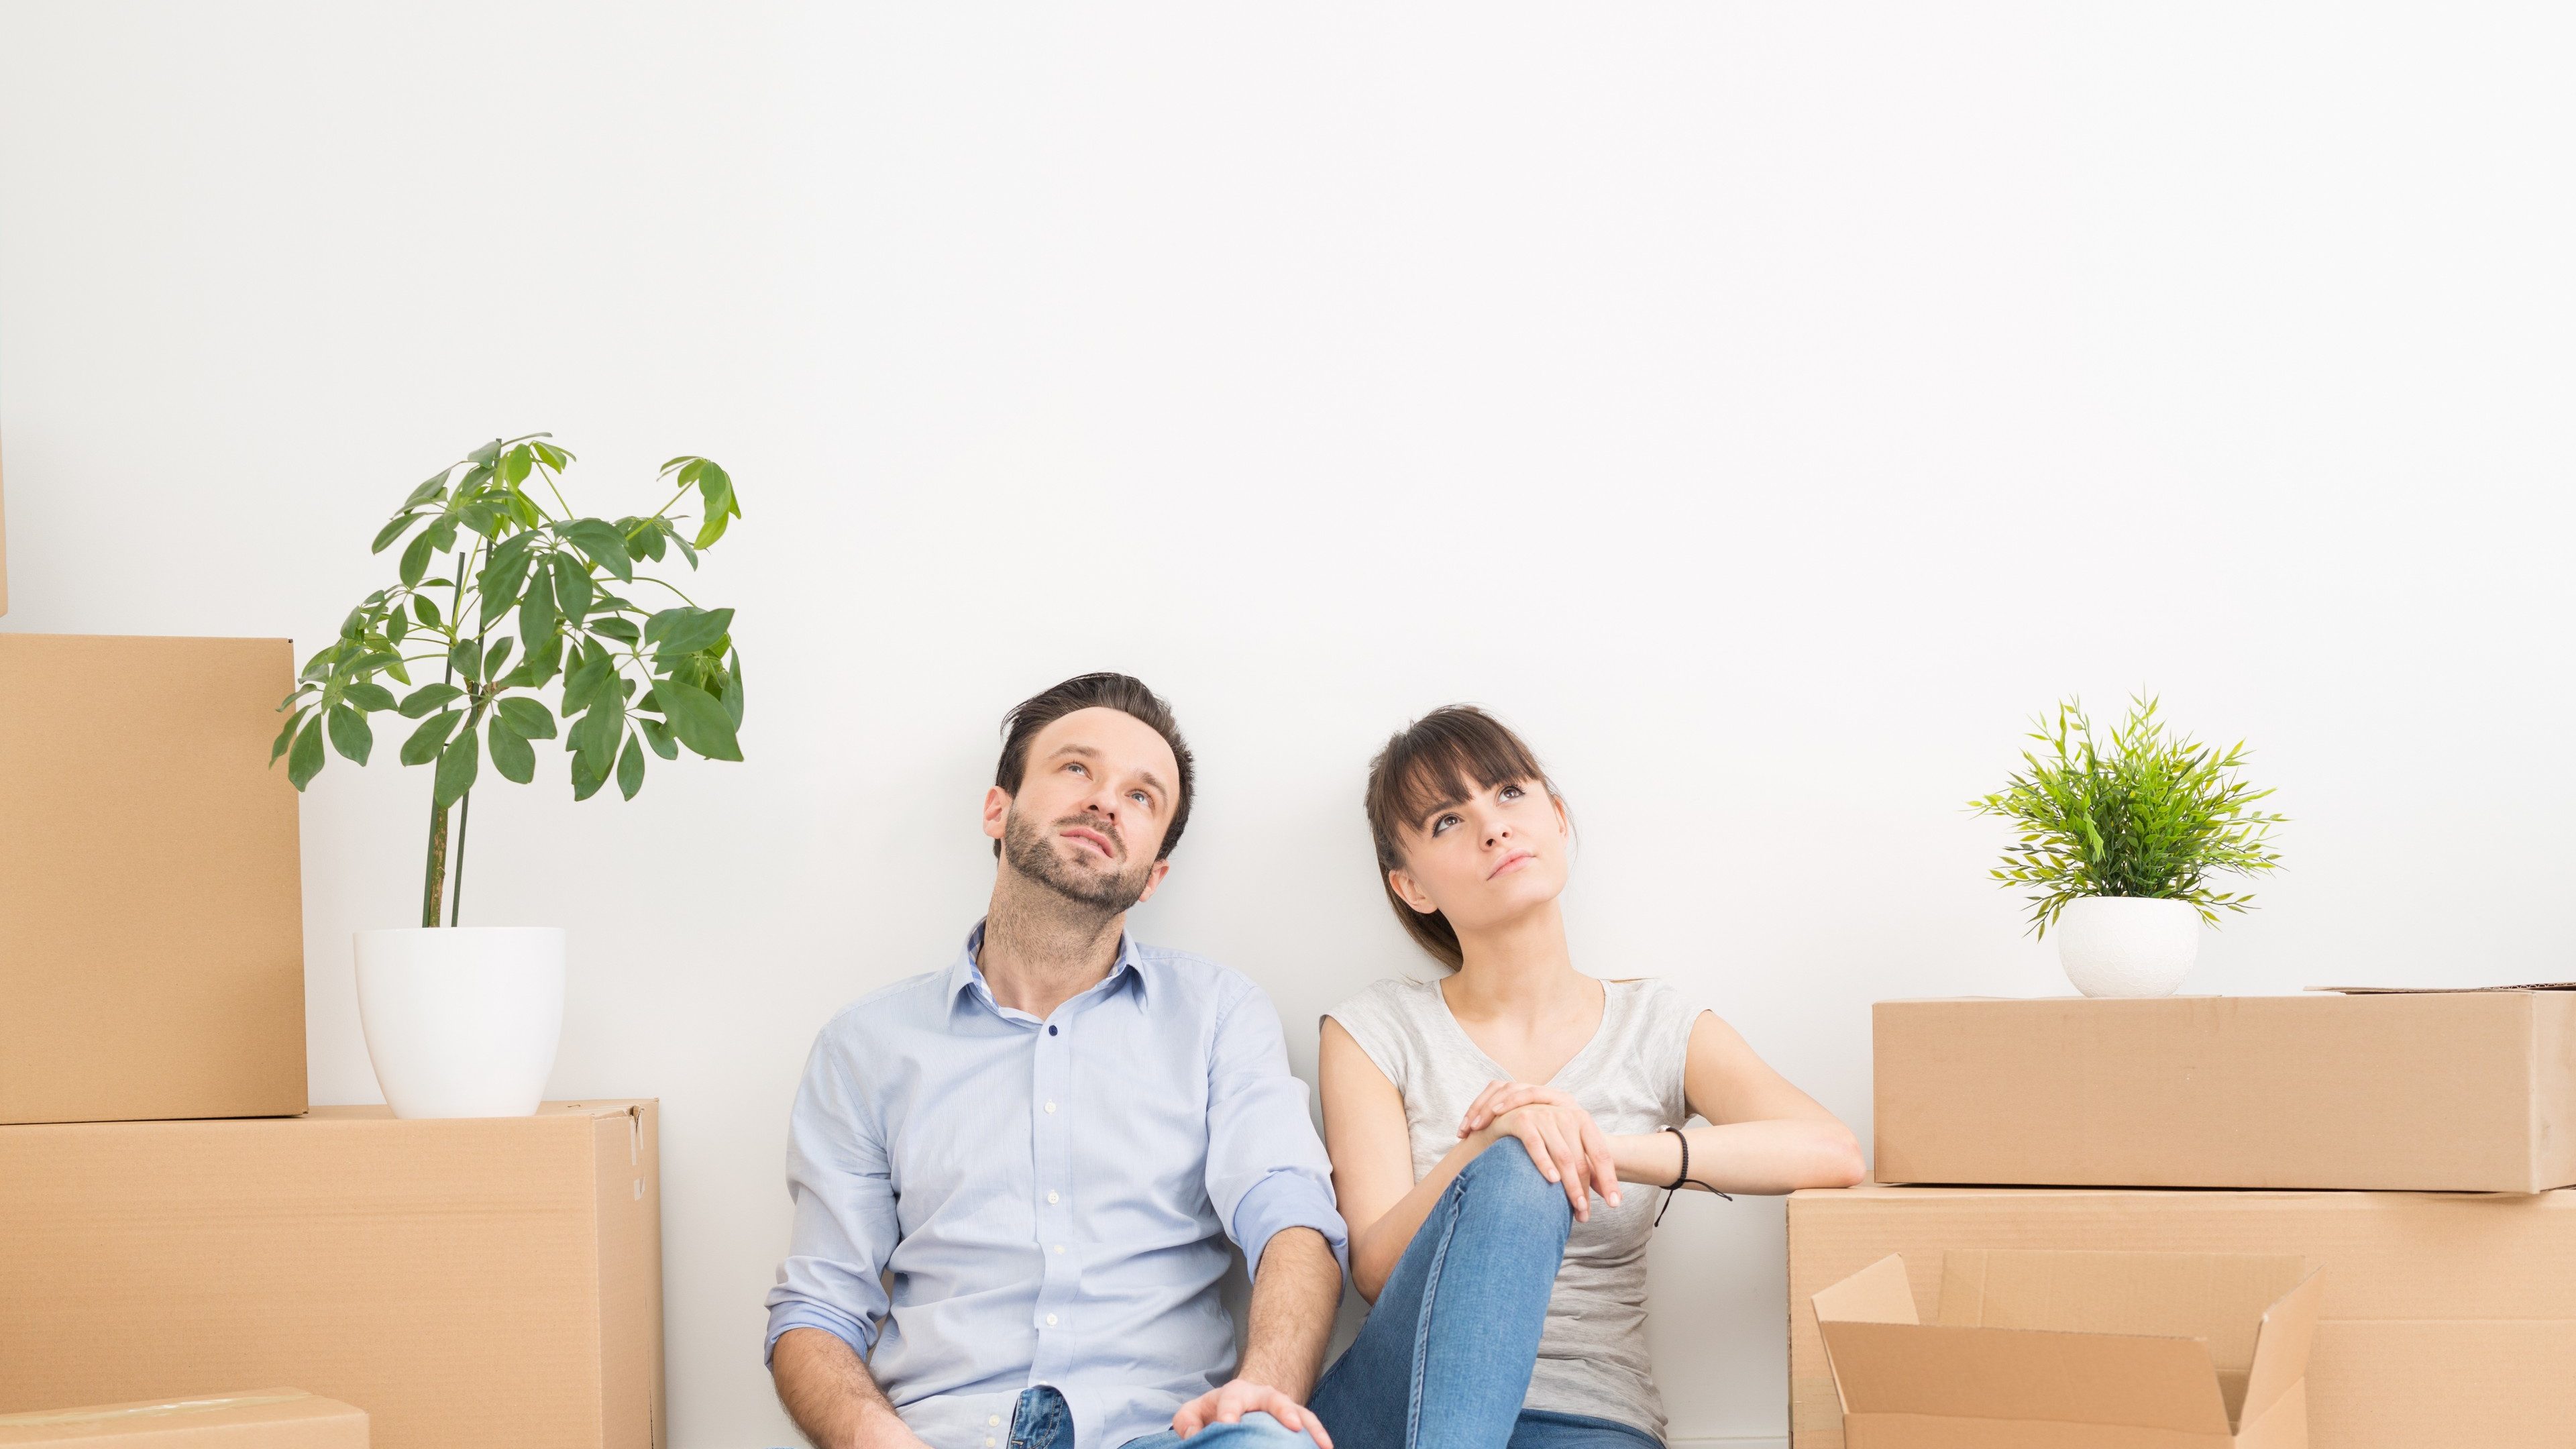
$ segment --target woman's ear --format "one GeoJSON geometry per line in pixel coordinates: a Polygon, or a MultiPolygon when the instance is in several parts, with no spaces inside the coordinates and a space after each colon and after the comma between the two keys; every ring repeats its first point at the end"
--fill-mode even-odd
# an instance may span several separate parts
{"type": "Polygon", "coordinates": [[[1418,913],[1428,915],[1438,911],[1437,905],[1406,872],[1400,869],[1387,871],[1387,880],[1390,890],[1409,907],[1418,913]]]}

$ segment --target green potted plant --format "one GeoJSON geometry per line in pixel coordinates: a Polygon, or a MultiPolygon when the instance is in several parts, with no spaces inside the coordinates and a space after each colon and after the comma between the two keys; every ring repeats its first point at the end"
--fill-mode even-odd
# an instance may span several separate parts
{"type": "Polygon", "coordinates": [[[2213,888],[2211,876],[2267,873],[2280,863],[2267,837],[2286,817],[2254,808],[2273,792],[2253,789],[2238,773],[2247,751],[2241,742],[2222,752],[2172,733],[2158,716],[2158,700],[2138,696],[2103,748],[2077,700],[2060,704],[2054,722],[2039,720],[2023,765],[2004,789],[1971,802],[1973,812],[2010,819],[2019,835],[1991,875],[2002,883],[2031,889],[2030,928],[2043,938],[2056,927],[2062,963],[2074,985],[2087,996],[2163,996],[2176,991],[2194,960],[2202,923],[2217,924],[2219,911],[2247,911],[2252,897],[2213,888]]]}
{"type": "Polygon", "coordinates": [[[704,457],[674,457],[659,472],[669,496],[655,512],[610,520],[575,513],[559,486],[573,457],[541,433],[487,443],[415,487],[372,543],[378,555],[401,542],[396,583],[368,594],[303,667],[272,750],[299,792],[313,783],[333,751],[362,766],[373,756],[376,718],[402,721],[401,762],[433,767],[420,926],[358,932],[354,941],[359,1003],[370,1054],[390,1107],[401,1117],[524,1115],[537,1109],[561,1032],[565,933],[556,927],[468,927],[461,924],[470,800],[485,768],[516,784],[534,780],[537,742],[561,739],[576,801],[596,795],[612,780],[628,800],[644,786],[648,756],[738,760],[744,691],[730,608],[704,608],[677,587],[636,568],[677,556],[692,568],[740,513],[729,474],[704,457]],[[695,519],[674,510],[695,499],[695,519]]]}

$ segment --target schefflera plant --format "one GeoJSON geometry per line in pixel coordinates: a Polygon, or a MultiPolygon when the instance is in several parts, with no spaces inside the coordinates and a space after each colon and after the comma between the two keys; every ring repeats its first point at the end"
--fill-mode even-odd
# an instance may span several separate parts
{"type": "Polygon", "coordinates": [[[361,766],[373,753],[375,715],[391,712],[412,723],[398,751],[404,765],[435,764],[421,924],[437,927],[451,874],[456,882],[447,923],[461,919],[463,849],[471,797],[485,758],[503,778],[523,785],[535,777],[534,741],[562,738],[576,801],[589,799],[613,777],[627,800],[643,787],[648,752],[673,761],[683,747],[708,759],[738,761],[744,706],[741,662],[730,635],[734,609],[701,607],[678,587],[635,569],[677,553],[692,569],[741,513],[729,474],[710,459],[685,455],[665,462],[658,477],[673,493],[656,512],[610,520],[576,514],[561,494],[561,475],[575,458],[539,433],[486,443],[417,486],[375,538],[371,552],[381,554],[406,537],[395,585],[369,593],[303,667],[273,747],[300,792],[324,769],[328,747],[361,766]],[[437,667],[437,680],[414,685],[413,666],[437,667]],[[621,591],[655,590],[646,607],[621,591]],[[696,496],[695,518],[672,511],[696,496]],[[541,693],[560,684],[551,711],[541,693]],[[398,698],[385,678],[409,691],[398,698]]]}

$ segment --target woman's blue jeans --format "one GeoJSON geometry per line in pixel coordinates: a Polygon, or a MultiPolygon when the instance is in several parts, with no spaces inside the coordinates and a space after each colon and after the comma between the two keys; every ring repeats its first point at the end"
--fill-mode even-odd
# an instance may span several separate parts
{"type": "Polygon", "coordinates": [[[1660,1444],[1641,1429],[1593,1417],[1522,1409],[1572,1216],[1565,1190],[1542,1176],[1518,1140],[1505,1137],[1469,1163],[1442,1195],[1405,1250],[1350,1348],[1327,1370],[1308,1401],[1339,1449],[1658,1449],[1660,1444]]]}

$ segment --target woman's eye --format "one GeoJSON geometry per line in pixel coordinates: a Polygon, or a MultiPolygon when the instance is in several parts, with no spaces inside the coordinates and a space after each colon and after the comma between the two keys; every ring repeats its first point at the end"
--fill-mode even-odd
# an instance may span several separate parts
{"type": "Polygon", "coordinates": [[[1453,825],[1459,823],[1459,817],[1453,814],[1441,816],[1432,826],[1430,834],[1435,837],[1440,835],[1453,825]]]}
{"type": "Polygon", "coordinates": [[[1521,799],[1524,793],[1521,787],[1512,784],[1508,784],[1500,788],[1499,798],[1506,802],[1521,799]]]}

